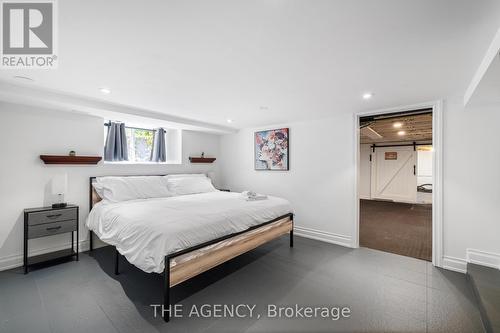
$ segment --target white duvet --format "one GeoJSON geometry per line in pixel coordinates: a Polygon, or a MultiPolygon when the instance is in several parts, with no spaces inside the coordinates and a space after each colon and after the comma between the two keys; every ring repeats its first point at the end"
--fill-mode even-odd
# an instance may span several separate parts
{"type": "Polygon", "coordinates": [[[164,256],[229,234],[245,230],[253,226],[263,223],[292,212],[290,203],[284,199],[269,196],[267,200],[248,201],[239,193],[217,191],[207,193],[186,195],[164,198],[157,198],[133,200],[114,203],[102,201],[94,206],[87,219],[87,227],[94,232],[103,241],[116,247],[119,252],[126,257],[129,262],[146,272],[163,272],[164,266],[164,256]]]}

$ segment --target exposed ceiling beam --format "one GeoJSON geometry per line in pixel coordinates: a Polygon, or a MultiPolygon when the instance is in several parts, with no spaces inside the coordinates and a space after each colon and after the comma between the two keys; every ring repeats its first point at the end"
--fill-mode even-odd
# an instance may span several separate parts
{"type": "Polygon", "coordinates": [[[369,126],[368,126],[360,129],[362,135],[364,135],[370,138],[371,139],[382,139],[383,137],[383,136],[369,126]]]}

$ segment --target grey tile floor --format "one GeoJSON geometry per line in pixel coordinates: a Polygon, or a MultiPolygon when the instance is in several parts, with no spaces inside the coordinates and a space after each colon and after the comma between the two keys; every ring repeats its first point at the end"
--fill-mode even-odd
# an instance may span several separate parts
{"type": "Polygon", "coordinates": [[[248,253],[173,289],[172,296],[183,308],[186,316],[193,305],[212,304],[257,304],[257,311],[263,315],[259,318],[173,318],[170,323],[164,323],[161,318],[154,318],[152,304],[160,303],[162,298],[161,275],[147,274],[127,263],[122,264],[120,276],[113,275],[112,248],[97,249],[93,255],[81,254],[79,262],[67,262],[39,269],[23,276],[21,268],[0,273],[0,332],[65,332],[266,332],[483,332],[478,308],[465,275],[434,268],[429,262],[363,248],[351,249],[297,237],[293,249],[288,248],[288,239],[284,237],[248,253]],[[326,306],[349,306],[352,317],[335,321],[323,318],[307,319],[279,319],[266,317],[267,304],[326,306]]]}

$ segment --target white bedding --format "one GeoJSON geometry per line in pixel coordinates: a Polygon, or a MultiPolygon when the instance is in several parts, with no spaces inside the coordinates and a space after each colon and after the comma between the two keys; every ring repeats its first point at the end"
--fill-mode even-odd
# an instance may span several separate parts
{"type": "Polygon", "coordinates": [[[114,203],[103,201],[96,204],[89,215],[87,221],[87,227],[94,232],[102,241],[117,247],[118,251],[126,257],[128,261],[144,271],[161,273],[164,269],[164,256],[226,235],[245,230],[251,227],[292,212],[290,203],[285,199],[269,196],[267,200],[253,201],[248,201],[239,193],[217,191],[213,192],[162,198],[140,199],[114,203]]]}

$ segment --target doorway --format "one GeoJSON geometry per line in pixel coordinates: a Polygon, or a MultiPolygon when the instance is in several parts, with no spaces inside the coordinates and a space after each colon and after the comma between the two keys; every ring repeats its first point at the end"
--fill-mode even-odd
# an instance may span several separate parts
{"type": "Polygon", "coordinates": [[[356,162],[358,173],[356,191],[356,199],[358,207],[357,225],[358,246],[361,246],[430,261],[440,267],[442,241],[441,243],[440,192],[440,155],[435,148],[440,147],[440,113],[439,102],[427,107],[403,108],[356,115],[356,143],[358,147],[356,162]]]}

